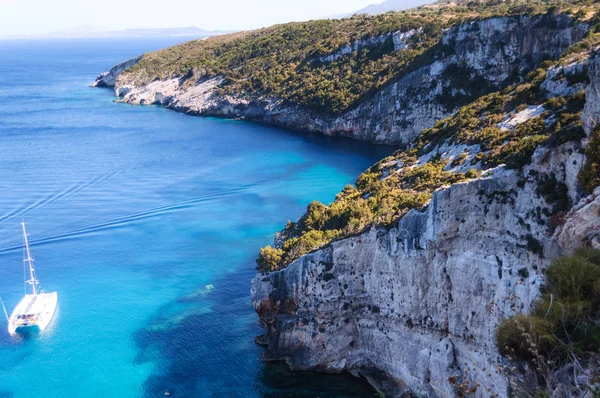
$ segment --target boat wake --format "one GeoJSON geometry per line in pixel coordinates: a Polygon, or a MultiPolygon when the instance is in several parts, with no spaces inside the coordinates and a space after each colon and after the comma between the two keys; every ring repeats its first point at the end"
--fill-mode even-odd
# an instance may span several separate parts
{"type": "MultiPolygon", "coordinates": [[[[196,206],[201,203],[205,203],[214,200],[220,200],[225,197],[230,196],[234,196],[248,190],[249,187],[253,187],[256,184],[248,184],[246,185],[217,191],[180,201],[176,201],[163,205],[135,212],[127,213],[123,214],[111,219],[86,225],[79,228],[61,233],[48,235],[42,235],[38,237],[30,242],[30,246],[37,246],[52,243],[59,241],[78,238],[102,231],[120,227],[151,218],[188,209],[196,206]]],[[[66,190],[60,194],[51,197],[44,201],[37,202],[27,208],[40,207],[81,190],[81,187],[76,191],[72,189],[66,190]]],[[[16,244],[5,247],[0,247],[0,255],[22,249],[20,245],[16,244]]],[[[26,214],[25,210],[19,212],[15,212],[9,217],[0,218],[1,223],[11,220],[21,215],[26,214]]]]}
{"type": "Polygon", "coordinates": [[[63,191],[49,195],[31,204],[25,205],[0,217],[0,223],[6,222],[20,218],[32,211],[38,208],[60,201],[96,186],[102,185],[102,183],[115,177],[124,172],[122,171],[115,171],[95,178],[85,183],[75,183],[63,191]]]}

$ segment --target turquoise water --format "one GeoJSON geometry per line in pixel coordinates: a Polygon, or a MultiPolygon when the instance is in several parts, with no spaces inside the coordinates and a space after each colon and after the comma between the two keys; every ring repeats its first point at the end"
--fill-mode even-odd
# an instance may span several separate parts
{"type": "Polygon", "coordinates": [[[249,298],[250,280],[254,274],[256,254],[289,219],[296,219],[311,200],[331,201],[337,192],[376,160],[388,154],[391,150],[362,143],[297,133],[245,122],[193,117],[156,107],[138,107],[113,103],[112,90],[87,88],[96,75],[121,60],[174,43],[175,39],[122,41],[98,40],[0,42],[0,274],[0,294],[10,310],[23,294],[20,221],[27,223],[39,277],[45,289],[59,292],[59,313],[47,332],[36,338],[24,340],[9,338],[4,321],[0,321],[0,397],[95,397],[186,396],[362,396],[372,393],[365,383],[346,376],[323,376],[310,373],[290,373],[281,365],[265,365],[253,338],[261,332],[249,298]]]}

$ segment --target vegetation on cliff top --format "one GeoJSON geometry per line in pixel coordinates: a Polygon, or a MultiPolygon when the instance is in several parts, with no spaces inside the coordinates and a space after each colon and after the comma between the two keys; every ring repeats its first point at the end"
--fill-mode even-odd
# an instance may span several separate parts
{"type": "Polygon", "coordinates": [[[360,15],[340,20],[322,20],[279,25],[255,31],[239,33],[188,42],[156,52],[145,54],[143,60],[122,74],[132,76],[136,84],[141,85],[159,79],[174,77],[188,79],[191,84],[199,79],[220,76],[225,78],[221,93],[252,98],[275,98],[323,113],[338,113],[351,108],[366,96],[378,90],[424,63],[429,63],[434,59],[448,54],[440,41],[443,30],[461,22],[503,15],[533,15],[548,12],[569,12],[579,18],[586,18],[585,8],[594,2],[587,0],[553,1],[518,1],[461,2],[450,5],[437,4],[397,13],[393,12],[374,16],[360,15]],[[412,31],[413,35],[403,39],[406,45],[404,49],[395,49],[392,33],[412,31]]]}
{"type": "MultiPolygon", "coordinates": [[[[321,248],[334,240],[354,235],[373,225],[389,226],[411,209],[417,209],[427,204],[432,194],[436,189],[480,176],[482,172],[502,165],[510,169],[520,169],[529,164],[534,151],[540,146],[550,148],[572,141],[579,141],[585,137],[581,122],[581,113],[585,104],[585,88],[588,73],[584,62],[577,68],[562,67],[563,59],[553,62],[547,62],[546,66],[530,73],[522,84],[485,96],[462,108],[452,116],[437,123],[433,128],[425,130],[417,137],[408,149],[402,150],[376,164],[359,176],[355,186],[347,186],[328,207],[316,201],[310,204],[305,215],[295,223],[289,222],[280,235],[283,244],[276,248],[269,246],[262,249],[257,260],[259,271],[273,271],[285,266],[305,253],[321,248]],[[564,82],[570,89],[565,96],[552,97],[543,87],[543,82],[564,82]],[[461,144],[465,150],[458,154],[451,150],[461,144]]],[[[554,184],[548,193],[541,187],[539,194],[545,196],[551,208],[545,213],[558,219],[571,206],[568,197],[554,184]]],[[[598,182],[596,160],[583,169],[581,182],[589,189],[598,182]]],[[[598,137],[594,137],[589,148],[597,146],[598,137]]],[[[540,185],[544,186],[544,177],[540,177],[540,185]]]]}
{"type": "Polygon", "coordinates": [[[358,178],[356,186],[347,185],[331,205],[327,206],[319,202],[313,202],[308,206],[306,214],[296,223],[289,222],[281,235],[285,240],[281,248],[266,247],[261,250],[257,262],[261,271],[272,271],[278,269],[283,265],[288,264],[302,255],[323,246],[333,239],[350,236],[362,231],[365,227],[374,223],[383,225],[387,225],[411,209],[421,207],[429,201],[432,192],[439,186],[452,184],[467,179],[465,173],[445,171],[446,161],[438,160],[419,166],[402,169],[386,178],[381,178],[386,167],[385,163],[379,163],[358,178]]]}

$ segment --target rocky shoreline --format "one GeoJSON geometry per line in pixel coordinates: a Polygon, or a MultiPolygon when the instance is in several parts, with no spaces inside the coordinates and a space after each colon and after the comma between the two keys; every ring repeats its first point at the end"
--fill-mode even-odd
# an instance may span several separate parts
{"type": "MultiPolygon", "coordinates": [[[[366,379],[384,395],[456,396],[457,383],[477,383],[475,396],[505,396],[510,387],[494,336],[501,320],[530,309],[545,280],[543,271],[554,257],[567,254],[584,242],[600,249],[600,187],[587,197],[578,185],[578,175],[586,160],[585,148],[600,118],[600,59],[593,50],[565,65],[555,65],[546,70],[541,88],[547,91],[547,99],[568,96],[585,87],[585,107],[581,115],[585,137],[550,146],[538,146],[528,164],[517,170],[502,165],[485,170],[474,158],[483,151],[480,145],[433,145],[416,161],[423,163],[437,157],[451,165],[462,152],[481,174],[435,191],[424,208],[414,208],[387,227],[373,225],[356,235],[334,241],[295,260],[284,269],[257,275],[252,282],[252,302],[266,333],[255,341],[266,347],[265,360],[284,361],[294,370],[316,370],[326,372],[348,372],[366,379]],[[539,187],[541,175],[552,175],[566,191],[567,201],[574,204],[557,226],[543,210],[549,206],[539,187]],[[586,78],[571,83],[565,76],[570,74],[586,78]]],[[[136,74],[127,71],[142,58],[127,61],[98,77],[94,86],[113,87],[121,102],[141,105],[160,104],[174,110],[195,115],[244,119],[300,130],[387,144],[407,145],[423,130],[455,112],[460,105],[508,86],[549,59],[558,59],[569,47],[583,39],[590,27],[586,24],[572,25],[568,15],[547,16],[512,16],[477,20],[447,29],[438,48],[438,55],[419,65],[342,115],[323,115],[271,98],[246,98],[222,94],[223,77],[184,76],[160,79],[141,85],[136,74]],[[555,18],[551,23],[541,23],[541,18],[555,18]]],[[[542,114],[546,109],[539,105],[537,109],[511,110],[493,127],[510,129],[542,114]]]]}
{"type": "Polygon", "coordinates": [[[356,107],[340,115],[325,115],[297,106],[284,103],[276,98],[248,98],[221,94],[218,89],[224,82],[222,77],[205,78],[194,74],[157,80],[145,85],[138,85],[136,73],[128,74],[127,69],[139,62],[140,56],[115,66],[110,71],[99,76],[93,86],[115,88],[115,94],[122,102],[141,105],[160,104],[177,111],[199,116],[215,116],[255,121],[301,131],[316,132],[331,136],[343,136],[370,142],[393,145],[406,145],[424,129],[432,127],[435,122],[448,116],[461,106],[480,96],[505,87],[514,81],[515,76],[522,76],[540,65],[544,59],[556,59],[570,46],[584,37],[590,27],[586,24],[573,25],[570,17],[562,14],[554,17],[553,24],[542,23],[543,16],[522,16],[491,18],[456,26],[445,31],[432,59],[428,53],[416,59],[409,67],[414,69],[380,91],[367,98],[356,107]],[[464,77],[477,84],[465,85],[460,82],[464,77]]]}
{"type": "MultiPolygon", "coordinates": [[[[477,396],[505,396],[508,386],[494,339],[496,327],[501,320],[520,312],[527,313],[544,280],[543,271],[555,256],[569,254],[584,241],[600,249],[600,218],[597,211],[600,205],[600,188],[585,198],[574,183],[585,159],[577,143],[567,143],[553,149],[538,148],[530,165],[522,173],[501,168],[485,176],[436,191],[426,208],[409,212],[389,229],[374,226],[360,235],[333,242],[326,247],[305,255],[280,271],[258,275],[252,282],[253,303],[265,329],[268,358],[285,358],[293,369],[318,369],[329,372],[356,371],[375,368],[384,372],[399,385],[420,396],[455,396],[455,386],[450,380],[475,380],[481,385],[477,396]],[[553,233],[546,225],[526,222],[532,209],[546,207],[545,199],[538,194],[536,179],[523,180],[523,175],[549,173],[570,186],[568,193],[576,204],[553,233]]],[[[587,120],[586,133],[588,137],[600,118],[600,78],[598,74],[600,58],[595,58],[590,67],[590,83],[586,92],[586,107],[581,119],[587,120]]]]}

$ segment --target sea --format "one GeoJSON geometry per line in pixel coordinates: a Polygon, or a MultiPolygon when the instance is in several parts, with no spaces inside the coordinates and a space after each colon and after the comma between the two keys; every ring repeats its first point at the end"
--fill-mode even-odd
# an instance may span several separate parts
{"type": "Polygon", "coordinates": [[[0,318],[0,397],[367,397],[375,394],[365,381],[348,375],[327,375],[310,372],[290,372],[284,364],[263,362],[263,349],[254,343],[254,337],[262,333],[250,299],[250,283],[257,270],[255,260],[261,246],[272,243],[273,234],[300,216],[312,200],[330,203],[338,192],[372,164],[393,151],[389,148],[351,140],[290,131],[250,122],[190,116],[157,106],[135,106],[114,102],[114,90],[88,87],[99,73],[124,60],[189,39],[190,38],[27,40],[0,41],[0,296],[10,312],[24,294],[21,222],[26,222],[37,274],[45,291],[58,291],[59,307],[54,321],[42,335],[10,338],[3,314],[0,318]]]}

